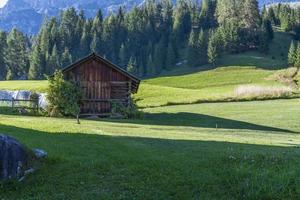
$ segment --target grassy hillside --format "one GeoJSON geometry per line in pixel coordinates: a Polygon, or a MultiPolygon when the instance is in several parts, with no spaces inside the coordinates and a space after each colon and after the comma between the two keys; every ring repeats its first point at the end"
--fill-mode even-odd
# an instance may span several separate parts
{"type": "Polygon", "coordinates": [[[36,173],[26,178],[24,182],[0,187],[1,199],[181,199],[298,199],[300,185],[299,162],[300,151],[298,147],[300,143],[300,130],[299,123],[300,113],[299,100],[278,100],[262,102],[226,103],[174,106],[146,109],[147,114],[145,120],[106,120],[96,121],[82,120],[81,125],[77,125],[73,119],[63,119],[0,115],[0,132],[14,136],[31,148],[43,148],[49,153],[49,157],[36,173]]]}
{"type": "Polygon", "coordinates": [[[145,80],[141,86],[140,91],[136,97],[140,106],[146,107],[149,106],[158,106],[173,103],[190,103],[200,101],[210,101],[226,99],[234,96],[234,88],[242,84],[277,85],[279,84],[274,81],[269,81],[265,79],[272,74],[272,71],[256,69],[253,67],[226,67],[202,72],[198,72],[184,75],[174,76],[168,76],[145,80]]]}

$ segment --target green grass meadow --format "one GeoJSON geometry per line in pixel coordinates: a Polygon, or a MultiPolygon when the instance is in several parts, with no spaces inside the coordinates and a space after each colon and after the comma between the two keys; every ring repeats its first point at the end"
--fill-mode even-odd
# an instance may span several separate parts
{"type": "Polygon", "coordinates": [[[300,99],[283,100],[252,102],[200,104],[162,107],[145,109],[145,119],[139,120],[81,120],[81,124],[77,125],[74,119],[65,119],[9,115],[0,114],[0,132],[8,134],[17,138],[29,147],[44,149],[50,154],[37,172],[27,177],[24,182],[2,186],[0,191],[1,199],[299,199],[300,191],[299,149],[300,139],[300,127],[299,123],[300,113],[300,99]]]}

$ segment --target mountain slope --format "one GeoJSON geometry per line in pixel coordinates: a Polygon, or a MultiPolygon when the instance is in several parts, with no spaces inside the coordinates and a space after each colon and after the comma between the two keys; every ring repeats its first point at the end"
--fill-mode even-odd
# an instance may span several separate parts
{"type": "Polygon", "coordinates": [[[28,34],[32,34],[37,33],[43,20],[47,16],[57,16],[60,12],[62,10],[70,7],[74,7],[78,10],[84,10],[88,17],[95,15],[98,9],[102,9],[105,15],[115,10],[121,6],[123,6],[127,9],[140,5],[145,0],[106,0],[102,1],[92,0],[79,0],[75,1],[71,0],[9,0],[4,7],[0,9],[0,29],[8,31],[15,27],[19,29],[28,34]]]}
{"type": "MultiPolygon", "coordinates": [[[[0,9],[0,29],[8,31],[15,27],[19,29],[28,34],[33,34],[37,33],[43,20],[47,16],[57,16],[61,10],[71,7],[74,7],[79,10],[83,9],[88,17],[89,17],[94,15],[98,9],[102,9],[105,15],[115,10],[121,6],[123,6],[127,9],[140,5],[145,1],[143,0],[103,0],[99,1],[95,0],[79,0],[75,1],[71,0],[9,0],[4,7],[0,9]]],[[[267,4],[277,3],[282,2],[300,2],[300,0],[259,0],[260,6],[267,4]]]]}

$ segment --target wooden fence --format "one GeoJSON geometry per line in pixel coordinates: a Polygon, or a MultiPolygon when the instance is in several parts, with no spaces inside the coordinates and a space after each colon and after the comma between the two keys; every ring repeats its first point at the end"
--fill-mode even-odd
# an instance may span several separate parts
{"type": "Polygon", "coordinates": [[[11,107],[13,109],[27,109],[39,112],[39,99],[33,100],[29,100],[17,99],[11,98],[13,99],[0,99],[0,106],[9,107],[11,107]]]}

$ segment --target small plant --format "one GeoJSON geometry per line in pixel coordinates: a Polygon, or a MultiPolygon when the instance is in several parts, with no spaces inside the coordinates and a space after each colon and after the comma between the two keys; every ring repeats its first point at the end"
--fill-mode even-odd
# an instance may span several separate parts
{"type": "Polygon", "coordinates": [[[54,74],[55,75],[47,77],[48,79],[49,84],[47,93],[47,97],[49,104],[48,110],[48,114],[51,116],[77,116],[80,111],[80,101],[82,97],[82,91],[77,88],[75,83],[64,80],[62,71],[57,70],[54,74]]]}
{"type": "Polygon", "coordinates": [[[122,102],[117,101],[113,101],[112,104],[112,117],[116,117],[117,116],[129,119],[132,118],[139,118],[137,119],[143,118],[143,112],[139,111],[137,107],[135,102],[133,101],[132,100],[129,106],[125,106],[122,102]]]}

